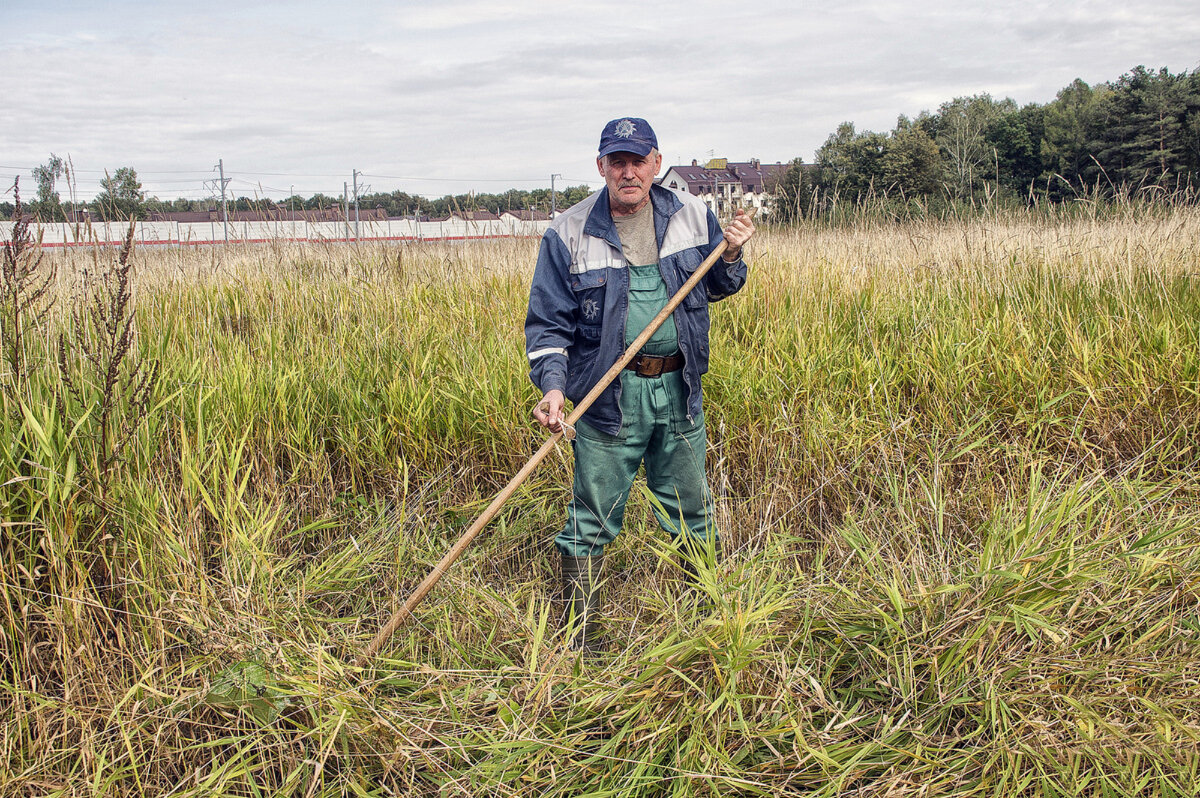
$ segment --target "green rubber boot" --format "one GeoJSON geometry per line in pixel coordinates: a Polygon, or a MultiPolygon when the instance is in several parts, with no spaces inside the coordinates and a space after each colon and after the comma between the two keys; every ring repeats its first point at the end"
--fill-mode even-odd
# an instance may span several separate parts
{"type": "Polygon", "coordinates": [[[574,557],[562,555],[562,579],[564,608],[564,623],[570,630],[568,646],[571,650],[591,653],[601,649],[599,630],[600,574],[603,563],[603,556],[585,557],[574,557]]]}

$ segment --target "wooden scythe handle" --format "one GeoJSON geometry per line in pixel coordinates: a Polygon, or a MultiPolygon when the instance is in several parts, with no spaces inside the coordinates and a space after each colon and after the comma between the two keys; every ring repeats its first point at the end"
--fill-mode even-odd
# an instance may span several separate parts
{"type": "MultiPolygon", "coordinates": [[[[550,437],[496,496],[485,510],[461,536],[377,634],[364,651],[358,664],[364,668],[396,630],[412,615],[413,611],[523,482],[550,452],[563,435],[561,430],[550,437]]],[[[683,300],[699,283],[728,247],[723,239],[586,396],[576,405],[566,420],[566,425],[573,425],[609,385],[633,359],[642,347],[674,311],[683,300]]],[[[756,209],[751,208],[745,210],[752,218],[756,209]]]]}

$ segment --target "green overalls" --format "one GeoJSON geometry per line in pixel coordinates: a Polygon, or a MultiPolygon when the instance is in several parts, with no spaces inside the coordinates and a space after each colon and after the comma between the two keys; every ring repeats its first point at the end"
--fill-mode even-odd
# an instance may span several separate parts
{"type": "MultiPolygon", "coordinates": [[[[645,463],[647,484],[657,502],[654,512],[660,525],[674,537],[681,531],[700,542],[716,536],[712,497],[705,478],[706,435],[703,416],[688,420],[682,369],[647,378],[625,369],[620,376],[622,425],[618,435],[609,435],[580,420],[576,426],[574,486],[566,523],[555,542],[561,553],[570,557],[599,557],[620,531],[629,494],[640,464],[645,463]]],[[[669,297],[657,264],[630,267],[629,309],[624,337],[627,347],[667,303],[669,297]]],[[[666,356],[678,351],[676,325],[670,317],[640,351],[644,354],[666,356]]]]}

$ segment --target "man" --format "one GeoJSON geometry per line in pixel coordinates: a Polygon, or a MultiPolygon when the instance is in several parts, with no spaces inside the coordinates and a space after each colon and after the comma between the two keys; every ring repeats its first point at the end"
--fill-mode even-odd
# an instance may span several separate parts
{"type": "Polygon", "coordinates": [[[709,304],[739,291],[747,276],[741,248],[755,231],[749,217],[741,211],[724,232],[701,200],[653,184],[663,162],[653,130],[642,118],[620,118],[607,123],[601,135],[597,165],[606,187],[558,216],[543,237],[533,279],[525,328],[532,381],[545,394],[533,411],[538,422],[556,433],[563,426],[565,399],[576,402],[585,396],[723,238],[729,248],[621,375],[596,400],[576,427],[574,488],[565,526],[557,537],[568,616],[576,620],[571,646],[588,650],[596,643],[597,588],[604,547],[619,534],[633,478],[644,461],[648,486],[660,506],[654,508],[661,527],[680,539],[688,571],[694,579],[696,552],[716,550],[713,504],[704,471],[706,440],[701,398],[701,376],[708,369],[709,304]]]}

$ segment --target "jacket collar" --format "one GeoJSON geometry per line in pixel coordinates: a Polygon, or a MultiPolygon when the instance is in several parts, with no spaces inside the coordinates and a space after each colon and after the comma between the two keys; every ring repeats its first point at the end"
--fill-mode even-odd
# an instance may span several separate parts
{"type": "MultiPolygon", "coordinates": [[[[608,199],[608,191],[606,187],[599,192],[584,228],[584,234],[605,239],[620,251],[621,245],[612,217],[608,199]]],[[[656,184],[651,186],[650,199],[653,208],[656,238],[660,248],[671,216],[682,208],[682,203],[674,192],[656,184]]]]}

